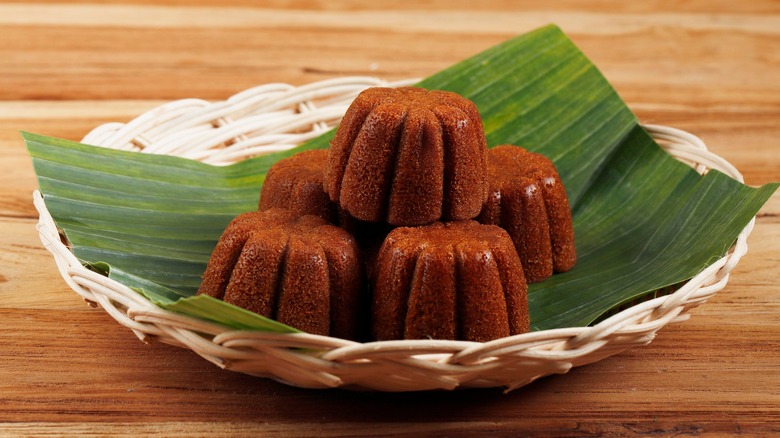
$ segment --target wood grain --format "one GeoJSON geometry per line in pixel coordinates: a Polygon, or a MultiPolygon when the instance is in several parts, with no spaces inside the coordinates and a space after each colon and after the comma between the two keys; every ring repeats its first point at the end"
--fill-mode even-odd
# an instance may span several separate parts
{"type": "Polygon", "coordinates": [[[265,2],[259,8],[254,1],[117,0],[113,1],[0,1],[0,226],[0,435],[132,435],[201,436],[206,434],[251,436],[258,434],[324,436],[411,435],[439,436],[496,434],[505,435],[580,436],[739,434],[780,435],[780,195],[774,195],[759,214],[748,254],[732,273],[728,287],[695,311],[689,321],[664,328],[652,344],[503,395],[499,389],[409,394],[390,394],[305,390],[218,369],[191,352],[167,345],[143,343],[99,309],[90,308],[66,286],[38,238],[30,192],[38,185],[18,131],[24,130],[79,140],[94,126],[111,121],[124,121],[167,100],[188,97],[223,99],[242,89],[267,82],[303,83],[343,75],[365,74],[390,79],[425,76],[517,34],[553,21],[561,26],[604,73],[643,122],[671,125],[693,132],[742,171],[749,185],[780,181],[780,82],[777,77],[780,66],[780,3],[773,1],[646,1],[475,2],[467,1],[367,2],[357,0],[265,2]]]}

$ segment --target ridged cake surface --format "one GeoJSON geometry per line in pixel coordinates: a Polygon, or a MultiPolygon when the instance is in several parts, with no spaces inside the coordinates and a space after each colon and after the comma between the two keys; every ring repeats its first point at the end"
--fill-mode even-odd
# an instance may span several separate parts
{"type": "Polygon", "coordinates": [[[471,220],[443,223],[439,222],[425,226],[396,228],[388,235],[378,254],[372,284],[372,331],[376,340],[409,339],[452,339],[482,342],[511,335],[524,333],[529,330],[527,287],[521,264],[512,242],[506,232],[497,226],[483,225],[471,220]]]}
{"type": "Polygon", "coordinates": [[[498,225],[506,230],[514,242],[524,268],[525,276],[529,283],[538,282],[550,277],[554,272],[569,271],[577,261],[571,212],[565,189],[552,161],[540,154],[530,152],[521,147],[510,145],[500,145],[489,150],[488,165],[490,193],[481,214],[477,219],[480,223],[498,225]]]}
{"type": "Polygon", "coordinates": [[[396,88],[371,88],[364,91],[350,105],[332,141],[325,172],[324,187],[331,200],[340,204],[341,208],[360,221],[385,222],[398,226],[412,226],[428,224],[438,220],[460,220],[473,218],[478,215],[487,196],[487,147],[481,118],[473,102],[454,93],[410,87],[396,88]]]}
{"type": "Polygon", "coordinates": [[[312,215],[300,216],[287,209],[274,208],[259,212],[250,212],[239,215],[226,228],[210,258],[198,294],[206,294],[312,334],[328,335],[355,340],[358,335],[359,305],[364,286],[357,244],[352,236],[344,230],[329,224],[323,218],[312,215]]]}
{"type": "Polygon", "coordinates": [[[328,154],[328,150],[311,150],[298,153],[290,157],[277,161],[267,172],[261,192],[258,209],[262,211],[271,208],[286,208],[301,216],[310,214],[319,216],[332,223],[338,222],[338,206],[331,202],[323,187],[323,179],[324,169],[328,154]]]}

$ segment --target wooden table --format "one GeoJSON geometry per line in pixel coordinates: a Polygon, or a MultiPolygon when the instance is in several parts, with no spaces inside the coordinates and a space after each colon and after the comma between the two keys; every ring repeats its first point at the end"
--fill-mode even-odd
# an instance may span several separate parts
{"type": "Polygon", "coordinates": [[[55,1],[32,4],[0,2],[0,324],[0,435],[60,433],[194,434],[367,435],[379,433],[449,435],[492,431],[550,435],[675,434],[723,433],[780,434],[780,195],[775,195],[759,214],[748,254],[733,272],[728,286],[684,323],[665,327],[653,343],[559,376],[549,377],[506,395],[500,390],[391,394],[296,389],[270,381],[221,370],[190,352],[166,345],[144,345],[102,311],[91,309],[65,284],[37,236],[31,194],[37,183],[19,129],[78,140],[100,122],[125,121],[164,101],[186,97],[222,99],[244,88],[268,82],[302,83],[343,75],[373,75],[387,79],[425,76],[513,36],[551,22],[559,24],[603,72],[642,121],[671,125],[699,134],[712,149],[742,170],[749,185],[780,180],[780,3],[769,1],[622,2],[590,1],[588,8],[573,2],[513,2],[427,1],[401,6],[354,0],[274,2],[256,8],[250,0],[206,1],[194,6],[180,0],[109,0],[93,4],[55,1]]]}

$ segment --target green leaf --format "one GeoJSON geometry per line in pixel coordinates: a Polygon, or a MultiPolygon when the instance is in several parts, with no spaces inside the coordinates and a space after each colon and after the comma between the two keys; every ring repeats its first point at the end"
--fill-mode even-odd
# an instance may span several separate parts
{"type": "MultiPolygon", "coordinates": [[[[754,190],[714,170],[703,177],[662,151],[596,68],[557,27],[548,26],[498,45],[426,79],[419,86],[454,91],[472,99],[481,111],[489,144],[518,144],[552,158],[566,186],[573,209],[578,259],[575,269],[530,287],[529,301],[533,330],[586,325],[617,306],[692,277],[724,254],[747,223],[778,187],[775,183],[754,190]]],[[[327,148],[333,131],[290,151],[263,156],[225,167],[216,167],[178,158],[110,150],[24,132],[47,207],[72,244],[73,253],[83,261],[109,267],[109,276],[138,290],[161,307],[241,329],[293,330],[213,299],[201,297],[185,298],[195,294],[211,250],[226,224],[238,213],[255,209],[265,173],[274,162],[305,149],[327,148]]]]}
{"type": "Polygon", "coordinates": [[[164,306],[168,310],[215,322],[241,330],[260,330],[281,333],[300,333],[299,330],[222,301],[209,296],[199,295],[180,299],[174,303],[164,306]]]}

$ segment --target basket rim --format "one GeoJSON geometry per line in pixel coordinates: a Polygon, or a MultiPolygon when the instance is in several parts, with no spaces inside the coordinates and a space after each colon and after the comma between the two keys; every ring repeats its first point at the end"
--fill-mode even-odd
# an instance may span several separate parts
{"type": "MultiPolygon", "coordinates": [[[[634,305],[594,325],[543,330],[506,337],[483,343],[463,341],[420,340],[378,341],[362,343],[326,336],[239,330],[164,310],[123,284],[90,270],[79,262],[63,241],[39,190],[35,190],[32,197],[39,216],[37,227],[42,244],[53,256],[62,276],[71,288],[93,306],[100,306],[121,324],[129,328],[143,341],[147,342],[153,339],[190,349],[221,367],[271,378],[296,386],[311,387],[358,387],[392,391],[459,387],[505,386],[510,390],[524,385],[544,375],[567,372],[570,368],[590,363],[632,347],[649,343],[657,331],[668,323],[684,321],[690,316],[688,310],[701,304],[725,286],[730,272],[747,251],[746,241],[755,223],[755,216],[740,233],[730,251],[687,281],[675,292],[634,305]],[[368,383],[362,377],[351,381],[349,373],[359,377],[361,371],[357,365],[366,360],[392,362],[393,367],[411,370],[413,375],[426,366],[437,371],[421,378],[422,383],[403,381],[368,383]],[[460,379],[459,375],[497,369],[493,359],[519,355],[535,371],[504,379],[460,379]],[[283,365],[292,364],[303,367],[294,372],[267,363],[257,364],[261,357],[278,359],[283,365]]],[[[673,157],[692,165],[700,175],[714,168],[739,181],[745,182],[738,170],[726,160],[709,151],[701,139],[682,130],[659,125],[642,125],[673,157]]],[[[234,96],[232,105],[245,105],[257,89],[296,93],[299,99],[295,104],[304,106],[319,89],[378,83],[376,79],[356,78],[341,78],[296,87],[273,84],[243,91],[234,96]]],[[[126,125],[106,124],[96,128],[84,139],[99,144],[97,140],[128,141],[128,132],[138,137],[142,120],[146,129],[160,113],[158,108],[145,113],[126,125]]],[[[162,105],[169,110],[184,106],[198,117],[204,118],[210,105],[222,112],[217,119],[225,119],[225,101],[211,104],[195,99],[187,99],[162,105]]],[[[313,131],[322,132],[327,126],[314,124],[313,131]]],[[[394,84],[406,85],[416,80],[405,80],[394,84]]]]}

